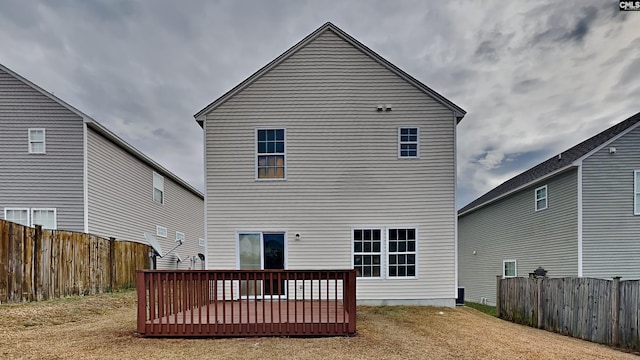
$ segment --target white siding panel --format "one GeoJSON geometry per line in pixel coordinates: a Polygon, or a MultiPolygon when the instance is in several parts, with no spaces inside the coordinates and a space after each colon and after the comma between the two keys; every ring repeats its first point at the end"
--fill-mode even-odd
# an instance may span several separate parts
{"type": "Polygon", "coordinates": [[[627,280],[640,278],[640,215],[634,215],[634,170],[640,170],[640,129],[636,128],[583,161],[583,256],[584,276],[606,278],[621,276],[627,280]],[[609,153],[609,147],[616,147],[614,155],[609,153]]]}
{"type": "MultiPolygon", "coordinates": [[[[153,169],[93,130],[88,128],[88,188],[89,232],[103,236],[132,241],[145,242],[143,233],[147,232],[155,236],[157,225],[168,228],[168,238],[156,237],[160,243],[163,251],[167,252],[176,245],[175,240],[176,231],[183,232],[185,236],[185,243],[173,252],[158,260],[158,267],[162,269],[188,269],[191,264],[188,258],[206,251],[198,243],[199,238],[204,238],[203,214],[204,208],[203,200],[165,176],[164,180],[165,204],[160,204],[153,201],[153,169]],[[179,254],[184,261],[178,267],[174,252],[179,254]]],[[[198,262],[194,267],[199,270],[202,263],[198,262]]]]}
{"type": "Polygon", "coordinates": [[[207,216],[209,269],[236,268],[235,230],[288,229],[288,268],[293,269],[351,269],[351,227],[359,225],[384,226],[417,224],[419,232],[419,277],[414,280],[358,280],[358,299],[398,300],[453,299],[454,295],[454,121],[452,112],[332,33],[327,31],[208,115],[205,126],[207,216]],[[256,127],[287,128],[287,181],[255,181],[255,161],[254,132],[256,127]],[[397,159],[397,127],[403,125],[420,126],[420,159],[397,159]],[[392,104],[393,111],[377,112],[376,104],[392,104]],[[300,242],[292,238],[297,232],[301,234],[300,242]]]}
{"type": "Polygon", "coordinates": [[[4,216],[3,207],[44,208],[56,208],[58,229],[77,231],[84,231],[83,194],[83,119],[66,108],[0,69],[0,218],[4,216]],[[28,128],[45,128],[46,154],[28,154],[28,128]]]}
{"type": "Polygon", "coordinates": [[[547,270],[550,277],[577,276],[577,170],[571,170],[552,178],[548,181],[532,185],[521,191],[460,217],[458,221],[458,233],[459,285],[465,287],[465,299],[476,302],[486,297],[489,303],[495,304],[496,286],[496,275],[502,275],[503,260],[517,260],[517,276],[526,277],[540,265],[547,270]],[[546,184],[548,191],[548,209],[535,212],[534,199],[535,188],[546,184]]]}

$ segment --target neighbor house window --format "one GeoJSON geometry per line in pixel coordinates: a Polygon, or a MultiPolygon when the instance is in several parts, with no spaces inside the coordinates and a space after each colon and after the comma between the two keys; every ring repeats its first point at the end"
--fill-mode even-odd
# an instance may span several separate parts
{"type": "Polygon", "coordinates": [[[40,128],[38,129],[28,129],[29,147],[29,153],[36,154],[45,154],[45,129],[40,128]]]}
{"type": "Polygon", "coordinates": [[[382,229],[353,229],[352,234],[353,238],[354,254],[353,256],[354,268],[357,272],[357,276],[366,278],[377,277],[381,277],[382,236],[382,229]]]}
{"type": "Polygon", "coordinates": [[[516,277],[517,275],[517,271],[516,260],[503,260],[503,278],[516,277]]]}
{"type": "Polygon", "coordinates": [[[635,172],[634,170],[634,214],[636,215],[640,215],[640,170],[636,170],[635,172]]]}
{"type": "Polygon", "coordinates": [[[29,208],[4,208],[4,218],[5,220],[20,224],[26,226],[30,226],[29,212],[29,208]]]}
{"type": "Polygon", "coordinates": [[[168,233],[166,227],[158,226],[156,226],[156,232],[157,236],[166,238],[168,233]]]}
{"type": "Polygon", "coordinates": [[[388,277],[412,277],[416,276],[416,228],[388,228],[388,277]]]}
{"type": "Polygon", "coordinates": [[[39,225],[46,229],[57,229],[56,216],[56,209],[37,209],[33,208],[31,212],[31,218],[32,226],[39,225]]]}
{"type": "Polygon", "coordinates": [[[162,204],[164,203],[164,177],[159,174],[155,172],[153,172],[153,201],[162,204]]]}
{"type": "Polygon", "coordinates": [[[419,137],[419,129],[416,127],[399,127],[398,130],[398,150],[400,158],[418,158],[418,149],[419,145],[418,141],[419,137]]]}
{"type": "Polygon", "coordinates": [[[285,129],[257,129],[257,175],[257,179],[286,179],[285,168],[285,129]]]}
{"type": "Polygon", "coordinates": [[[178,242],[184,242],[185,240],[185,234],[182,232],[177,232],[176,230],[176,234],[175,241],[178,242]]]}
{"type": "Polygon", "coordinates": [[[540,187],[535,190],[535,211],[539,211],[542,210],[547,209],[548,205],[548,194],[547,185],[540,187]]]}
{"type": "Polygon", "coordinates": [[[205,239],[200,238],[198,242],[200,247],[205,247],[205,239]]]}

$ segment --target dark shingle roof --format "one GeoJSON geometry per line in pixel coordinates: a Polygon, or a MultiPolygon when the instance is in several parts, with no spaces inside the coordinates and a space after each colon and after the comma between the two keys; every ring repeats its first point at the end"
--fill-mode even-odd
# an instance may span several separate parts
{"type": "Polygon", "coordinates": [[[557,155],[508,180],[465,206],[458,211],[459,215],[481,206],[495,199],[516,189],[533,182],[538,179],[561,169],[570,167],[574,162],[590,152],[631,127],[640,121],[640,112],[629,118],[584,141],[561,153],[560,159],[557,155]]]}

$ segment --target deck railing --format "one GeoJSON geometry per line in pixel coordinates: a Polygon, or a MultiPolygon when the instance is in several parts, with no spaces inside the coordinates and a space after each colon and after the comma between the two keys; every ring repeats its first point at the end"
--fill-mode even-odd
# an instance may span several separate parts
{"type": "Polygon", "coordinates": [[[143,336],[208,337],[229,336],[313,336],[354,335],[356,330],[356,270],[186,270],[182,271],[148,270],[138,270],[137,277],[138,309],[137,330],[143,336]]]}

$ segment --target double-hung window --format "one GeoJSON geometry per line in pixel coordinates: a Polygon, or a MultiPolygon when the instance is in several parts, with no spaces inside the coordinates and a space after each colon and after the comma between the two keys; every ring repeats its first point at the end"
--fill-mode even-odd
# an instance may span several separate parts
{"type": "Polygon", "coordinates": [[[517,277],[517,267],[516,260],[503,260],[503,278],[517,277]]]}
{"type": "Polygon", "coordinates": [[[547,209],[548,205],[548,192],[547,185],[543,185],[545,186],[540,187],[535,190],[535,211],[539,211],[542,210],[547,209]]]}
{"type": "Polygon", "coordinates": [[[153,172],[153,201],[163,205],[164,202],[164,177],[161,175],[155,172],[153,172]]]}
{"type": "Polygon", "coordinates": [[[56,209],[40,209],[34,208],[31,212],[31,221],[33,226],[37,225],[41,225],[45,229],[57,229],[56,218],[56,209]]]}
{"type": "Polygon", "coordinates": [[[257,135],[256,149],[257,155],[256,179],[286,179],[285,129],[256,129],[257,135]]]}
{"type": "Polygon", "coordinates": [[[28,131],[28,139],[29,153],[34,154],[45,154],[45,128],[29,128],[28,131]]]}
{"type": "Polygon", "coordinates": [[[4,208],[4,219],[13,222],[26,226],[33,226],[40,225],[45,229],[57,229],[57,216],[55,208],[4,208]]]}
{"type": "Polygon", "coordinates": [[[635,170],[634,173],[634,214],[636,215],[640,215],[640,170],[635,170]]]}
{"type": "Polygon", "coordinates": [[[382,227],[380,228],[356,228],[352,229],[353,252],[353,265],[359,278],[386,278],[390,279],[401,278],[415,278],[417,274],[417,229],[413,227],[382,227]]]}
{"type": "Polygon", "coordinates": [[[415,127],[398,127],[398,154],[399,158],[419,158],[419,128],[415,127]]]}
{"type": "Polygon", "coordinates": [[[31,226],[29,215],[29,208],[4,208],[4,218],[5,220],[20,224],[26,226],[31,226]]]}
{"type": "Polygon", "coordinates": [[[381,277],[382,237],[382,229],[353,229],[352,233],[354,250],[354,268],[357,272],[357,277],[372,278],[377,278],[381,277]]]}
{"type": "Polygon", "coordinates": [[[412,277],[416,276],[416,232],[415,228],[390,228],[388,231],[388,277],[412,277]]]}

